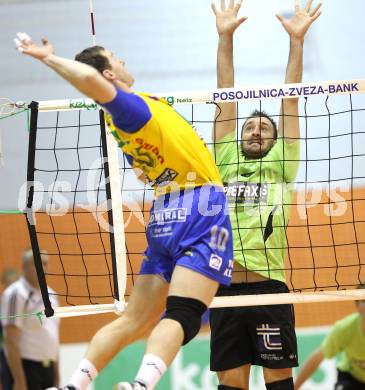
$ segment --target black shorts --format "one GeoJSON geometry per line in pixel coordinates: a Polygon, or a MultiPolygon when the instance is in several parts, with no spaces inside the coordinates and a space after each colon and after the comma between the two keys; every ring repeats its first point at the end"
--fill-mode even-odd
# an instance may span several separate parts
{"type": "Polygon", "coordinates": [[[365,383],[361,382],[357,380],[350,374],[349,373],[338,370],[338,376],[337,381],[335,385],[334,390],[364,390],[365,388],[365,383]]]}
{"type": "MultiPolygon", "coordinates": [[[[55,380],[55,371],[54,362],[49,362],[49,364],[45,365],[40,362],[30,360],[26,359],[22,359],[22,364],[25,375],[28,390],[43,390],[47,388],[53,387],[56,385],[55,380]]],[[[11,372],[6,360],[2,361],[4,362],[7,368],[3,375],[2,381],[3,385],[3,390],[10,390],[13,388],[14,380],[11,372]]]]}
{"type": "MultiPolygon", "coordinates": [[[[211,336],[211,350],[210,367],[212,371],[222,371],[239,367],[246,364],[251,364],[274,369],[298,367],[297,352],[297,344],[295,330],[295,321],[293,305],[276,305],[245,307],[236,307],[211,309],[210,314],[211,336]]],[[[278,293],[288,292],[288,288],[283,282],[271,280],[261,282],[232,284],[229,288],[221,285],[216,296],[244,295],[278,293]]]]}

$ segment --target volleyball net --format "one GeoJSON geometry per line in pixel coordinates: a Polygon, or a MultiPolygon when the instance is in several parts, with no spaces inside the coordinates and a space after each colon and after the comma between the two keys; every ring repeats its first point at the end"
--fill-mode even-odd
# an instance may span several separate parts
{"type": "MultiPolygon", "coordinates": [[[[123,310],[139,270],[146,244],[145,234],[154,191],[136,179],[135,173],[105,125],[103,114],[94,102],[88,99],[31,102],[31,118],[25,212],[38,275],[47,315],[69,316],[123,310]],[[52,308],[47,291],[47,284],[56,291],[61,303],[61,308],[52,308]],[[40,256],[43,252],[48,254],[50,263],[47,273],[43,270],[40,256]]],[[[288,226],[271,226],[285,230],[285,244],[272,248],[263,240],[262,247],[243,245],[234,249],[244,254],[273,250],[284,251],[286,255],[285,265],[278,270],[273,269],[269,259],[266,265],[268,272],[284,271],[290,293],[255,296],[215,297],[211,307],[365,299],[364,292],[356,287],[365,280],[365,139],[365,79],[304,84],[298,84],[159,94],[195,126],[209,147],[214,148],[211,137],[212,129],[219,117],[215,117],[216,103],[235,102],[237,106],[237,133],[236,142],[239,148],[242,126],[253,110],[264,111],[277,122],[280,118],[280,106],[282,99],[299,98],[300,142],[299,172],[287,190],[286,183],[256,183],[256,191],[248,178],[242,178],[243,203],[250,199],[249,191],[254,191],[249,208],[282,207],[287,198],[283,196],[270,205],[264,198],[256,198],[257,192],[272,184],[281,185],[283,191],[294,191],[294,195],[285,206],[291,210],[288,226]]],[[[256,227],[263,236],[267,222],[260,218],[261,226],[256,227]]],[[[291,160],[283,156],[282,167],[291,160]]],[[[236,207],[236,212],[246,212],[236,207]]],[[[262,272],[251,267],[251,271],[262,272]]]]}

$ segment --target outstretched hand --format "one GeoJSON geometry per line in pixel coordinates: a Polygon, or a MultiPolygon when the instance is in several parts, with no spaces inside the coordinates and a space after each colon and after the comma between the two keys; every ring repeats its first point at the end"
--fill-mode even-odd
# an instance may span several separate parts
{"type": "Polygon", "coordinates": [[[280,15],[276,15],[276,16],[290,36],[292,38],[303,40],[306,33],[312,24],[321,14],[320,7],[321,9],[322,4],[320,3],[311,11],[313,0],[308,0],[306,6],[302,9],[300,5],[300,0],[295,0],[295,8],[294,15],[290,18],[287,19],[280,15]]]}
{"type": "Polygon", "coordinates": [[[39,60],[43,60],[54,52],[52,44],[48,40],[47,38],[42,38],[42,42],[43,46],[39,46],[34,43],[28,34],[19,32],[14,40],[17,50],[22,53],[33,57],[39,60]]]}
{"type": "Polygon", "coordinates": [[[226,8],[225,0],[221,0],[221,10],[218,10],[215,4],[216,3],[212,3],[212,9],[216,17],[216,25],[217,31],[219,35],[229,34],[233,34],[236,29],[248,18],[246,17],[238,18],[238,13],[240,9],[242,4],[242,0],[238,0],[235,4],[235,0],[229,0],[229,4],[226,8]]]}

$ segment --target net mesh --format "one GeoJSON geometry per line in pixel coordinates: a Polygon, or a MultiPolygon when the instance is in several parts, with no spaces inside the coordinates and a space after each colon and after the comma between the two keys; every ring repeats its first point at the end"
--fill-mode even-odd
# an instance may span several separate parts
{"type": "MultiPolygon", "coordinates": [[[[365,164],[365,100],[363,94],[323,95],[299,99],[301,129],[299,171],[293,183],[295,192],[290,203],[290,219],[285,234],[285,245],[275,248],[286,252],[285,263],[281,267],[285,272],[289,289],[296,292],[354,288],[364,280],[365,228],[365,177],[363,168],[365,164]]],[[[72,110],[39,113],[35,148],[29,152],[34,154],[34,196],[32,208],[35,218],[35,234],[41,252],[46,251],[50,258],[50,267],[45,273],[47,283],[56,290],[63,306],[111,303],[116,297],[117,285],[113,263],[108,215],[105,167],[106,160],[103,156],[99,116],[96,110],[72,110]]],[[[124,156],[119,153],[126,248],[127,278],[126,296],[128,297],[141,263],[146,244],[145,233],[154,192],[136,179],[135,174],[124,156]]],[[[175,108],[195,125],[208,145],[212,148],[211,133],[215,120],[215,104],[186,104],[175,108]]],[[[254,109],[265,110],[275,121],[279,119],[280,99],[261,99],[237,102],[237,141],[240,142],[240,128],[254,109]]],[[[234,250],[244,252],[256,249],[245,246],[234,250]]],[[[265,225],[260,225],[259,230],[264,231],[265,225]]],[[[272,271],[269,260],[266,267],[272,271]]]]}

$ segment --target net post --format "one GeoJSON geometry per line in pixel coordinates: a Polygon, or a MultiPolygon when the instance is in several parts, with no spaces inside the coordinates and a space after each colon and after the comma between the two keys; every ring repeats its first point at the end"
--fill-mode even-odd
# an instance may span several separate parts
{"type": "Polygon", "coordinates": [[[33,102],[30,103],[29,107],[31,111],[30,126],[29,136],[28,153],[27,189],[27,202],[25,211],[25,215],[28,228],[36,271],[41,293],[45,308],[44,314],[48,317],[54,316],[54,309],[53,309],[49,298],[47,284],[42,264],[35,226],[36,220],[32,209],[34,196],[34,181],[35,159],[35,153],[37,134],[38,112],[38,102],[33,102]]]}

